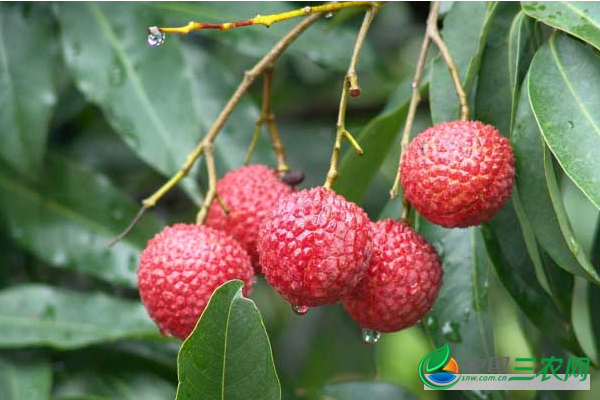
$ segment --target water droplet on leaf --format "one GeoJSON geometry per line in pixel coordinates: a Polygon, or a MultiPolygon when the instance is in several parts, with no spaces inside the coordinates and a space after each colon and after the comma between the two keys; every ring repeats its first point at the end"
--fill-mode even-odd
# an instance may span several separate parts
{"type": "Polygon", "coordinates": [[[428,315],[425,321],[425,324],[428,329],[433,331],[438,329],[439,327],[437,320],[433,315],[428,315]]]}
{"type": "Polygon", "coordinates": [[[296,305],[292,305],[292,310],[298,315],[304,315],[309,311],[309,307],[308,306],[296,305]]]}
{"type": "Polygon", "coordinates": [[[153,47],[157,47],[163,44],[165,41],[166,36],[164,32],[160,31],[159,27],[154,26],[149,28],[148,29],[148,34],[147,41],[149,46],[153,47]]]}
{"type": "Polygon", "coordinates": [[[455,343],[462,342],[462,338],[460,336],[459,331],[459,327],[460,327],[458,323],[454,321],[446,321],[442,327],[442,336],[448,340],[455,343]]]}
{"type": "Polygon", "coordinates": [[[325,18],[331,18],[335,15],[334,14],[333,12],[328,12],[327,14],[326,12],[325,18]]]}
{"type": "Polygon", "coordinates": [[[364,329],[362,333],[362,336],[364,343],[371,345],[376,344],[380,338],[381,334],[380,332],[376,330],[364,329]]]}

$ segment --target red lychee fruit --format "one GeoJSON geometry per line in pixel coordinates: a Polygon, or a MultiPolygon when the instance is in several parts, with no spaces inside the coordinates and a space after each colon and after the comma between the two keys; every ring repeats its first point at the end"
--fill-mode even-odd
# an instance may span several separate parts
{"type": "Polygon", "coordinates": [[[373,223],[373,250],[369,267],[363,278],[352,292],[343,299],[344,306],[354,320],[367,331],[392,332],[411,326],[421,319],[434,303],[442,282],[442,266],[438,255],[433,246],[420,235],[403,222],[391,220],[384,220],[373,223]]]}
{"type": "Polygon", "coordinates": [[[207,216],[206,225],[225,232],[230,235],[240,243],[249,254],[256,272],[261,273],[258,258],[257,243],[259,227],[270,210],[279,199],[293,192],[292,188],[281,181],[274,170],[264,165],[249,165],[229,172],[217,182],[217,192],[230,211],[227,216],[216,200],[212,205],[207,216]]]}
{"type": "Polygon", "coordinates": [[[509,141],[490,125],[485,125],[478,121],[452,121],[438,124],[422,132],[411,141],[401,161],[401,181],[405,196],[418,212],[430,221],[447,228],[477,225],[488,220],[501,209],[510,196],[515,175],[513,151],[509,141]]]}
{"type": "Polygon", "coordinates": [[[202,225],[175,224],[171,227],[166,227],[151,240],[141,255],[138,271],[138,286],[141,298],[150,316],[158,326],[163,335],[174,336],[184,339],[192,332],[210,297],[214,290],[227,281],[234,279],[242,280],[245,284],[243,290],[244,295],[249,294],[253,281],[253,271],[250,259],[239,243],[224,233],[202,225]]]}
{"type": "Polygon", "coordinates": [[[367,267],[371,252],[371,231],[370,222],[364,211],[354,203],[348,201],[333,191],[322,187],[318,187],[291,194],[279,201],[261,227],[258,244],[260,260],[266,279],[276,290],[294,306],[295,311],[301,314],[307,311],[307,307],[333,303],[338,301],[358,283],[367,267]]]}

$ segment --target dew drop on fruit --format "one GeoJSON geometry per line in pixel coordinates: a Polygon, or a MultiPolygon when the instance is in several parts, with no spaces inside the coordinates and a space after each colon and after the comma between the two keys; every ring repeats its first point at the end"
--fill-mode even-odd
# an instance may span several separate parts
{"type": "Polygon", "coordinates": [[[381,335],[380,331],[368,329],[364,329],[362,333],[363,341],[367,344],[372,345],[377,343],[381,335]]]}
{"type": "Polygon", "coordinates": [[[147,41],[149,46],[153,47],[157,47],[161,45],[165,42],[165,37],[166,37],[165,33],[161,31],[158,27],[154,26],[148,28],[148,34],[147,41]]]}
{"type": "Polygon", "coordinates": [[[309,307],[308,306],[296,305],[292,305],[292,310],[298,315],[304,315],[309,311],[309,307]]]}

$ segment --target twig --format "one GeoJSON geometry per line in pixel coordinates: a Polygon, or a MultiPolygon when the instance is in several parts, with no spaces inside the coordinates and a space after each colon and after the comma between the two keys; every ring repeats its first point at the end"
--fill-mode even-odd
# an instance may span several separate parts
{"type": "Polygon", "coordinates": [[[123,233],[116,238],[113,243],[121,239],[128,234],[138,221],[144,211],[155,206],[159,199],[181,181],[189,172],[197,160],[202,154],[205,147],[212,144],[235,107],[241,98],[247,91],[256,78],[274,63],[274,62],[293,41],[312,24],[322,16],[322,14],[313,14],[303,20],[291,30],[251,69],[245,72],[243,79],[209,130],[197,146],[187,157],[185,162],[177,173],[172,177],[152,195],[142,201],[142,207],[138,216],[123,233]]]}
{"type": "Polygon", "coordinates": [[[207,168],[209,186],[198,214],[196,219],[197,224],[204,224],[205,221],[212,203],[215,198],[217,194],[216,190],[217,178],[216,170],[213,153],[214,147],[211,143],[204,146],[205,161],[207,168]]]}
{"type": "Polygon", "coordinates": [[[264,71],[264,78],[261,113],[255,124],[255,128],[251,143],[247,152],[244,163],[247,164],[250,160],[259,138],[262,126],[266,123],[270,135],[274,153],[277,161],[277,172],[284,173],[290,170],[285,160],[285,147],[281,141],[274,114],[272,110],[272,83],[274,67],[271,66],[264,71]]]}
{"type": "Polygon", "coordinates": [[[308,6],[295,10],[281,13],[266,15],[262,15],[258,14],[253,18],[239,21],[223,23],[203,23],[191,21],[186,26],[176,27],[161,27],[157,29],[164,33],[171,33],[186,34],[193,31],[205,29],[211,29],[228,30],[239,27],[254,25],[262,25],[269,27],[275,23],[290,19],[314,14],[325,13],[331,13],[345,8],[362,7],[367,7],[372,5],[373,1],[348,1],[344,2],[334,2],[322,5],[314,6],[308,6]]]}
{"type": "MultiPolygon", "coordinates": [[[[466,120],[469,116],[469,108],[466,94],[462,86],[456,66],[445,44],[439,34],[437,23],[439,12],[441,2],[437,1],[432,3],[429,15],[427,20],[426,31],[420,51],[412,84],[412,95],[401,140],[400,165],[404,154],[409,144],[411,132],[418,105],[421,99],[419,89],[430,43],[432,41],[438,46],[451,75],[459,101],[461,110],[461,119],[466,120]]],[[[400,166],[394,183],[390,193],[392,199],[397,196],[401,182],[400,170],[400,166]]],[[[408,218],[411,206],[403,195],[402,219],[408,222],[408,218]]]]}
{"type": "Polygon", "coordinates": [[[339,174],[337,167],[343,138],[346,138],[354,148],[358,155],[363,155],[363,150],[351,134],[345,127],[345,123],[348,95],[350,93],[354,96],[360,95],[356,71],[356,67],[361,50],[368,31],[375,15],[378,10],[378,4],[374,4],[366,13],[357,37],[351,58],[349,67],[344,79],[336,127],[336,137],[330,162],[330,167],[324,185],[325,188],[331,189],[339,174]]]}

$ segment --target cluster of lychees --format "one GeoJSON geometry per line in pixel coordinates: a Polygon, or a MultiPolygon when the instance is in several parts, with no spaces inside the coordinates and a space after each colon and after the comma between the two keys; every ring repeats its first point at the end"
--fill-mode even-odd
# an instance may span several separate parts
{"type": "MultiPolygon", "coordinates": [[[[342,301],[347,311],[368,334],[366,338],[376,339],[379,332],[391,332],[413,325],[432,307],[442,282],[442,265],[435,248],[404,222],[391,220],[372,222],[361,208],[329,189],[319,187],[298,191],[284,183],[275,171],[263,165],[251,165],[230,172],[217,183],[217,191],[230,210],[227,215],[216,203],[211,208],[205,226],[179,224],[166,228],[150,241],[142,254],[138,272],[140,295],[149,313],[164,334],[185,338],[190,334],[214,290],[229,279],[242,279],[245,283],[245,293],[250,292],[254,273],[263,273],[266,279],[292,306],[296,313],[303,314],[311,307],[342,301]]],[[[420,214],[434,223],[447,227],[466,227],[482,223],[492,217],[504,204],[510,195],[514,176],[514,158],[509,142],[492,127],[479,122],[457,121],[435,125],[421,133],[412,141],[402,159],[400,173],[405,197],[420,214]]]]}

